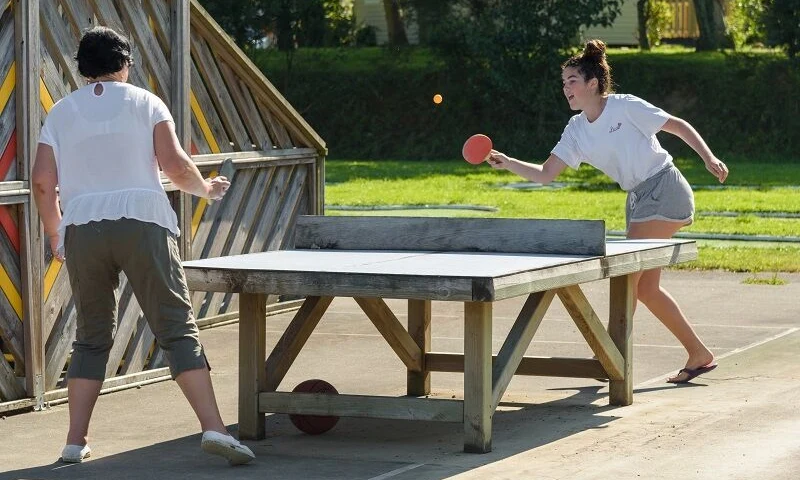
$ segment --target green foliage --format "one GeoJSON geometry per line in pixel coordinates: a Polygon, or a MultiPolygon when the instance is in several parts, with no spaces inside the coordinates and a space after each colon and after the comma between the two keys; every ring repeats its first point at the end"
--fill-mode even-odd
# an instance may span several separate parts
{"type": "Polygon", "coordinates": [[[647,34],[650,46],[658,46],[665,31],[672,26],[674,13],[674,8],[672,4],[664,0],[648,0],[646,4],[646,18],[647,34]]]}
{"type": "MultiPolygon", "coordinates": [[[[577,33],[582,26],[610,25],[620,10],[621,0],[556,0],[532,3],[528,0],[454,0],[445,24],[437,32],[432,44],[451,72],[461,77],[470,84],[474,93],[484,92],[503,97],[519,111],[534,118],[535,128],[540,135],[544,132],[554,104],[551,90],[541,85],[558,85],[560,78],[560,65],[564,59],[564,54],[577,46],[577,33]]],[[[484,93],[483,100],[491,105],[491,101],[484,93]]]]}
{"type": "Polygon", "coordinates": [[[228,0],[200,0],[201,4],[211,15],[236,41],[240,45],[246,48],[254,46],[266,36],[274,37],[274,43],[281,51],[289,51],[299,47],[328,47],[354,44],[356,28],[351,6],[343,4],[340,0],[240,0],[232,2],[228,0]]]}
{"type": "Polygon", "coordinates": [[[761,43],[765,40],[764,21],[764,10],[765,0],[731,0],[728,4],[728,11],[726,18],[729,33],[734,43],[735,48],[739,49],[747,45],[751,45],[757,43],[761,43]]]}
{"type": "Polygon", "coordinates": [[[768,42],[772,45],[784,47],[790,57],[795,57],[800,51],[800,0],[765,0],[766,5],[765,14],[765,25],[768,42]]]}
{"type": "MultiPolygon", "coordinates": [[[[478,83],[471,73],[453,69],[426,49],[367,48],[363,49],[299,49],[292,72],[288,76],[281,54],[255,51],[254,61],[328,144],[332,158],[399,159],[437,159],[458,157],[464,139],[477,131],[490,135],[498,146],[515,157],[543,160],[555,144],[572,113],[564,102],[560,82],[541,72],[527,80],[544,99],[539,103],[478,83]],[[542,109],[547,115],[543,131],[539,133],[537,111],[542,109]],[[439,106],[430,101],[435,92],[443,95],[444,101],[439,106]]],[[[772,52],[724,53],[695,53],[683,48],[659,49],[651,53],[634,50],[610,50],[609,55],[618,92],[635,94],[686,120],[696,128],[717,155],[771,157],[777,162],[800,162],[800,71],[784,55],[772,52]]],[[[679,139],[665,133],[658,136],[670,153],[695,155],[679,139]]]]}

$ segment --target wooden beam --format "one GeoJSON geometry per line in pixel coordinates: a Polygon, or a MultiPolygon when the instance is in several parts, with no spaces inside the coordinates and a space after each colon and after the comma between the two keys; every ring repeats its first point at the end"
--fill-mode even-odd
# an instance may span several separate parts
{"type": "Polygon", "coordinates": [[[431,384],[430,370],[425,369],[424,355],[431,350],[431,301],[427,300],[408,300],[408,331],[411,337],[420,349],[423,359],[422,363],[423,368],[419,373],[408,369],[407,376],[407,394],[414,396],[421,396],[430,394],[431,384]]]}
{"type": "Polygon", "coordinates": [[[579,286],[574,285],[561,288],[557,290],[558,295],[565,307],[597,358],[604,367],[610,378],[622,378],[625,360],[586,298],[579,286]]]}
{"type": "Polygon", "coordinates": [[[585,220],[473,218],[388,217],[322,216],[303,216],[298,219],[296,238],[296,248],[313,248],[355,250],[370,250],[383,249],[425,251],[463,251],[509,253],[526,253],[601,256],[605,254],[605,227],[603,221],[585,220]]]}
{"type": "Polygon", "coordinates": [[[267,359],[266,364],[266,391],[275,391],[312,333],[332,301],[334,297],[308,297],[293,318],[267,359]]]}
{"type": "Polygon", "coordinates": [[[472,453],[485,453],[491,451],[492,429],[492,333],[492,302],[465,302],[464,353],[464,451],[472,453]]]}
{"type": "Polygon", "coordinates": [[[633,343],[631,339],[634,307],[636,300],[634,296],[634,274],[610,278],[610,287],[609,332],[611,338],[622,356],[623,365],[622,378],[615,378],[610,381],[610,404],[623,406],[633,404],[633,373],[632,369],[633,359],[633,343]]]}
{"type": "MultiPolygon", "coordinates": [[[[40,126],[40,114],[39,75],[41,62],[40,51],[40,0],[14,0],[12,6],[15,18],[16,92],[17,170],[18,180],[29,181],[32,165],[35,157],[40,126]]],[[[44,404],[43,396],[45,391],[45,347],[46,337],[42,329],[44,267],[43,263],[44,235],[35,201],[23,203],[20,224],[20,258],[24,307],[23,319],[25,338],[26,392],[37,400],[36,408],[42,408],[44,404]]]]}
{"type": "Polygon", "coordinates": [[[550,290],[529,295],[497,356],[493,363],[492,378],[492,412],[496,408],[515,373],[541,322],[555,295],[554,291],[550,290]]]}
{"type": "Polygon", "coordinates": [[[453,422],[463,422],[463,402],[459,400],[404,397],[390,397],[313,393],[265,392],[259,395],[259,411],[263,413],[278,413],[352,417],[453,422]]]}
{"type": "Polygon", "coordinates": [[[239,439],[258,440],[263,439],[265,435],[264,415],[259,411],[258,400],[258,394],[266,388],[265,358],[266,354],[266,308],[267,296],[263,294],[240,294],[239,350],[239,397],[238,401],[239,411],[239,439]]]}
{"type": "MultiPolygon", "coordinates": [[[[548,357],[528,356],[522,358],[514,375],[533,376],[546,376],[580,378],[604,378],[608,376],[599,361],[592,359],[548,357]]],[[[426,368],[433,372],[464,372],[464,355],[455,353],[433,352],[427,354],[425,360],[426,368]]],[[[497,356],[493,356],[493,361],[496,361],[497,356]]]]}
{"type": "Polygon", "coordinates": [[[378,298],[354,297],[356,301],[401,360],[411,372],[422,372],[422,350],[412,338],[382,299],[378,298]]]}
{"type": "MultiPolygon", "coordinates": [[[[171,105],[171,110],[175,123],[177,136],[182,146],[186,152],[191,152],[190,67],[191,63],[190,46],[190,11],[189,0],[169,0],[170,6],[170,57],[171,83],[170,87],[171,105]]],[[[179,244],[181,258],[185,260],[192,260],[192,202],[191,195],[183,192],[177,192],[176,207],[181,233],[179,244]]]]}

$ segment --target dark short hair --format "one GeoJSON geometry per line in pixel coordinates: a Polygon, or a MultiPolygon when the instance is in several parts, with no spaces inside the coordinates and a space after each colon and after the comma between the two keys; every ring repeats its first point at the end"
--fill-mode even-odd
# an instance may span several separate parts
{"type": "Polygon", "coordinates": [[[124,66],[133,64],[130,41],[126,37],[107,27],[101,26],[96,26],[85,31],[81,38],[75,60],[77,60],[79,73],[86,78],[95,78],[120,71],[124,66]]]}

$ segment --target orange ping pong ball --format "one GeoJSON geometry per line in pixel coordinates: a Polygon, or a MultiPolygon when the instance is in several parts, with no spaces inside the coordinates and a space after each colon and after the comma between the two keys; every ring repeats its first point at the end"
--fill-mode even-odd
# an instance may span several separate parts
{"type": "Polygon", "coordinates": [[[443,100],[443,99],[442,95],[437,93],[433,97],[433,102],[436,104],[441,104],[443,100]]]}

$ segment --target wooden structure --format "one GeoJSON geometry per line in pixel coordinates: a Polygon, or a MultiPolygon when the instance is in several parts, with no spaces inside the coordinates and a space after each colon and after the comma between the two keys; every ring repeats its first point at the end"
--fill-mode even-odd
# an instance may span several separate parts
{"type": "MultiPolygon", "coordinates": [[[[93,25],[107,25],[127,35],[132,40],[135,65],[131,70],[130,83],[153,91],[169,105],[175,119],[178,135],[202,172],[211,176],[227,157],[234,161],[226,173],[233,183],[225,199],[214,204],[176,192],[165,179],[182,230],[181,250],[185,260],[277,249],[287,246],[297,215],[322,212],[325,143],[194,0],[3,0],[0,8],[0,284],[0,411],[43,405],[64,398],[63,373],[69,359],[75,327],[75,312],[65,267],[51,258],[31,196],[29,178],[42,120],[54,103],[84,83],[73,59],[82,30],[93,25]]],[[[123,277],[117,331],[104,388],[120,388],[126,384],[169,378],[162,355],[123,277]]],[[[207,294],[200,292],[191,297],[201,325],[238,318],[238,297],[226,293],[207,294]]]]}
{"type": "Polygon", "coordinates": [[[264,412],[459,422],[463,424],[465,451],[484,452],[491,451],[492,416],[514,374],[610,379],[610,404],[623,406],[632,403],[632,321],[634,301],[632,273],[693,260],[698,254],[692,241],[631,240],[606,243],[603,221],[346,217],[300,217],[296,229],[295,249],[184,262],[190,289],[241,294],[239,340],[239,436],[246,439],[264,439],[264,412]],[[278,392],[279,385],[333,299],[338,296],[353,297],[406,367],[408,397],[387,397],[278,392]],[[524,355],[552,300],[558,296],[595,354],[597,359],[528,357],[524,355]],[[464,302],[464,353],[431,352],[431,304],[431,300],[464,302]],[[267,358],[265,306],[269,295],[288,294],[308,297],[267,358]],[[523,296],[528,298],[497,355],[492,355],[492,310],[494,301],[523,296]],[[423,398],[431,392],[430,371],[464,372],[464,400],[423,398]],[[610,278],[610,305],[608,333],[578,284],[610,278]],[[383,298],[408,298],[408,327],[404,328],[383,298]]]}
{"type": "MultiPolygon", "coordinates": [[[[638,46],[638,27],[637,0],[628,0],[622,4],[620,13],[609,28],[596,26],[588,28],[582,32],[582,37],[586,39],[597,38],[610,45],[625,46],[638,46]]],[[[670,39],[695,39],[699,37],[699,27],[696,19],[693,0],[662,0],[670,5],[673,11],[672,23],[663,33],[663,38],[670,39]]]]}

